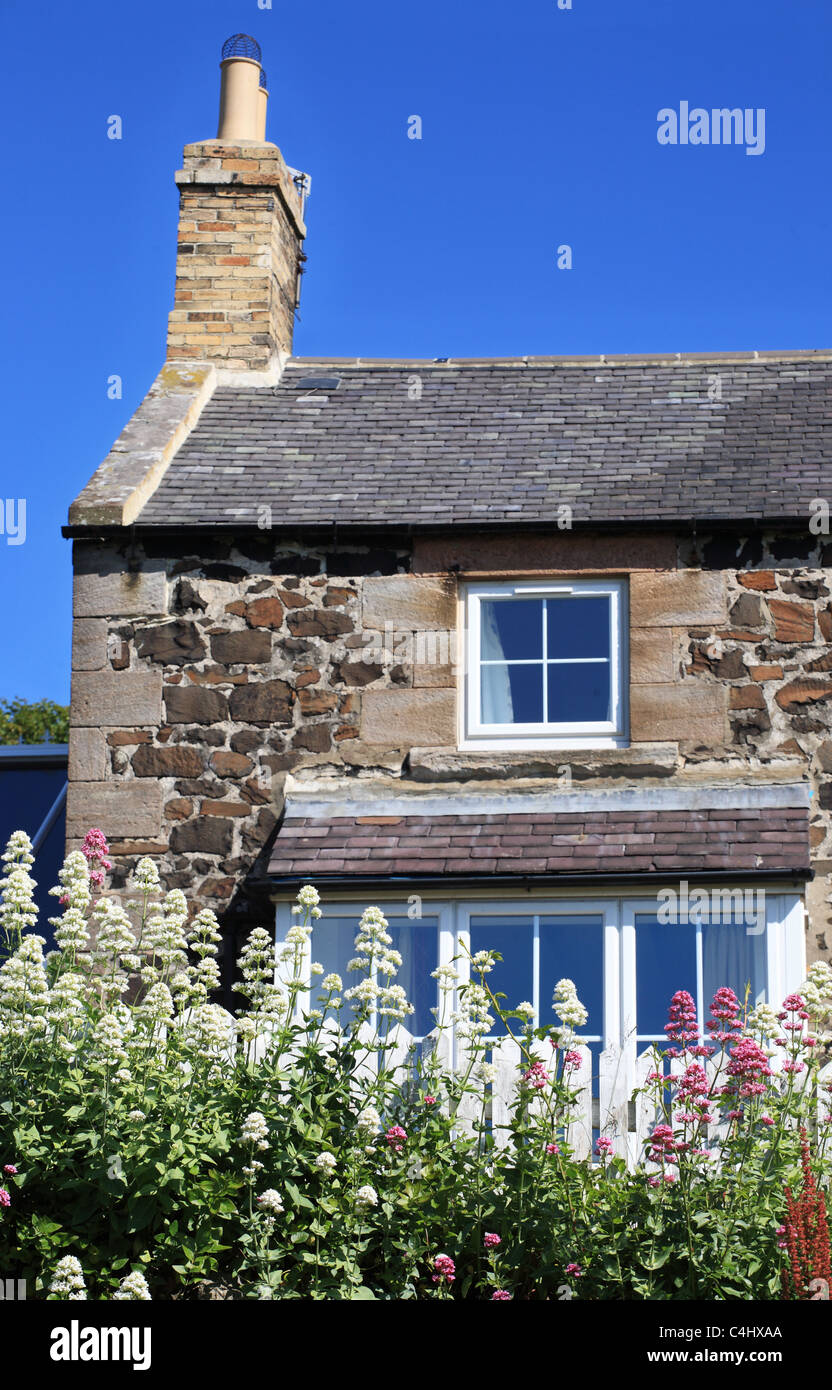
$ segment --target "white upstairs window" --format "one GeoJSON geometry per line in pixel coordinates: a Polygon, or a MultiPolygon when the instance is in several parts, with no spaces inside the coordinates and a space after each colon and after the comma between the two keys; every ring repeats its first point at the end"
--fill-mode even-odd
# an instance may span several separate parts
{"type": "Polygon", "coordinates": [[[464,592],[466,646],[462,747],[488,746],[509,749],[552,746],[575,747],[623,746],[627,740],[627,594],[625,581],[613,580],[563,580],[470,584],[464,592]]]}

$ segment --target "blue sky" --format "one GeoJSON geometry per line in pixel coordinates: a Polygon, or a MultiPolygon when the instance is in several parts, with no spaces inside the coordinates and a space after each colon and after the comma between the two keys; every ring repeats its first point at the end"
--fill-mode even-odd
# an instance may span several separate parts
{"type": "Polygon", "coordinates": [[[5,0],[6,110],[2,283],[6,328],[3,495],[27,498],[26,541],[13,546],[1,535],[0,695],[69,699],[70,544],[59,536],[66,510],[142,398],[163,361],[167,313],[172,304],[177,201],[173,178],[184,142],[216,135],[220,44],[233,31],[251,32],[260,42],[271,91],[268,134],[292,165],[310,171],[308,266],[294,348],[303,355],[457,356],[830,347],[832,8],[827,1],[701,0],[693,7],[662,0],[576,0],[564,11],[552,0],[507,4],[489,0],[289,4],[251,0],[148,0],[125,6],[91,0],[76,6],[5,0]],[[765,108],[766,153],[750,157],[738,146],[659,146],[656,113],[684,101],[699,107],[765,108]],[[572,246],[572,270],[557,269],[560,245],[572,246]],[[107,139],[107,120],[121,115],[123,139],[107,139]],[[107,381],[122,376],[123,399],[108,400],[107,381]],[[406,138],[411,115],[422,118],[422,140],[406,138]]]}

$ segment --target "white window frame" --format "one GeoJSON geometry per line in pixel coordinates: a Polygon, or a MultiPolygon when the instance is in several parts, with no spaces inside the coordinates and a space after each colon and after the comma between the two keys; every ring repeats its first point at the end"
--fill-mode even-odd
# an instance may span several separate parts
{"type": "MultiPolygon", "coordinates": [[[[486,747],[505,750],[551,747],[568,748],[626,747],[628,740],[628,594],[625,579],[564,579],[469,583],[461,589],[461,627],[465,634],[465,653],[461,707],[460,748],[465,749],[486,747]],[[487,724],[481,720],[481,601],[490,598],[520,597],[524,595],[545,598],[550,595],[596,595],[610,598],[611,627],[610,640],[610,679],[612,718],[606,721],[561,723],[487,724]]],[[[547,659],[544,623],[544,666],[547,659]]]]}
{"type": "MultiPolygon", "coordinates": [[[[438,964],[449,964],[458,954],[463,958],[456,963],[461,985],[468,978],[466,950],[470,950],[470,918],[485,915],[522,916],[532,919],[533,941],[535,1025],[557,1022],[549,999],[541,999],[535,947],[541,916],[601,916],[604,929],[604,1000],[602,1021],[589,1018],[587,1031],[581,1030],[582,1040],[627,1048],[634,1055],[650,1046],[650,1042],[636,1042],[636,918],[640,913],[655,915],[663,903],[657,896],[610,894],[582,897],[528,895],[522,898],[501,897],[472,889],[469,893],[431,898],[426,892],[422,899],[422,916],[438,918],[438,964]]],[[[774,888],[766,893],[766,1000],[778,1007],[785,995],[799,987],[806,974],[805,909],[802,897],[794,888],[774,888]]],[[[367,896],[327,900],[321,904],[323,918],[355,916],[356,931],[367,896]]],[[[293,920],[290,900],[276,904],[276,936],[280,944],[293,920]]],[[[387,918],[407,918],[408,899],[374,899],[387,918]]],[[[305,991],[298,1000],[300,1011],[310,1008],[308,961],[305,991]]],[[[700,967],[698,985],[698,1005],[701,1015],[709,1002],[702,998],[700,967]]],[[[704,1033],[704,1016],[699,1019],[700,1032],[704,1033]]],[[[313,930],[311,960],[315,959],[313,930]]],[[[437,985],[437,1005],[441,1002],[437,985]]]]}

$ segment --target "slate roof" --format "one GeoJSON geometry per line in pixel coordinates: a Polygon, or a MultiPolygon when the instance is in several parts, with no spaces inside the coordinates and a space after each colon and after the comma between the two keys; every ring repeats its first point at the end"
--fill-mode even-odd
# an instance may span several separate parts
{"type": "Polygon", "coordinates": [[[302,877],[316,881],[329,875],[371,876],[621,874],[641,872],[775,871],[809,874],[808,809],[781,806],[742,809],[593,811],[549,814],[529,813],[331,817],[287,816],[278,833],[270,856],[269,875],[285,878],[302,877]]]}
{"type": "Polygon", "coordinates": [[[832,498],[832,354],[795,353],[671,359],[526,359],[437,363],[292,359],[276,388],[218,388],[137,520],[141,526],[258,524],[258,507],[271,506],[274,527],[325,523],[418,526],[552,522],[561,503],[573,507],[573,524],[751,518],[806,520],[812,498],[832,498]],[[302,383],[310,377],[338,377],[338,389],[306,388],[302,383]]]}

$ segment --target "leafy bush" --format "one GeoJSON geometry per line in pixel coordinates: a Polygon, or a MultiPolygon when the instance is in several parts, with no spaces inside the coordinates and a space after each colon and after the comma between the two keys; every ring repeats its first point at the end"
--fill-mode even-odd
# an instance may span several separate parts
{"type": "Polygon", "coordinates": [[[18,831],[5,852],[0,911],[6,958],[0,970],[0,1168],[0,1270],[29,1282],[30,1298],[175,1298],[774,1299],[780,1296],[784,1250],[793,1236],[785,1189],[801,1179],[801,1124],[812,1134],[811,1164],[822,1186],[829,1179],[828,1132],[810,1113],[820,1027],[832,1002],[832,972],[820,965],[779,1014],[763,1005],[746,1018],[731,990],[718,990],[712,1008],[710,1048],[698,1038],[690,995],[673,996],[668,1049],[646,1082],[664,1118],[651,1132],[643,1162],[631,1173],[602,1134],[594,1162],[573,1156],[567,1130],[575,1105],[576,1032],[587,1014],[567,980],[554,991],[558,1025],[534,1029],[526,1006],[501,1011],[487,981],[495,956],[481,952],[470,961],[471,981],[460,988],[453,965],[438,968],[442,999],[431,1050],[413,1058],[405,1076],[394,1054],[397,1031],[412,1009],[394,978],[400,963],[379,908],[367,908],[358,925],[353,985],[332,974],[321,981],[325,1007],[302,1014],[305,987],[319,906],[314,887],[300,890],[294,925],[278,949],[263,928],[251,933],[240,962],[246,1010],[235,1019],[209,1000],[218,983],[216,919],[207,909],[191,916],[179,889],[162,895],[154,862],[142,859],[124,903],[104,893],[107,842],[94,830],[60,873],[55,951],[44,958],[32,897],[30,844],[18,831]],[[505,1146],[495,1146],[487,1121],[491,1067],[487,1043],[498,1011],[521,1046],[522,1063],[505,1146]],[[444,1065],[445,1042],[452,1022],[466,1058],[461,1072],[444,1065]],[[710,1049],[719,1065],[710,1081],[701,1063],[710,1049]],[[720,1141],[708,1137],[720,1115],[725,1121],[720,1141]]]}
{"type": "Polygon", "coordinates": [[[69,708],[47,699],[31,703],[17,697],[10,700],[0,699],[0,744],[37,744],[48,740],[58,743],[68,742],[69,708]]]}

